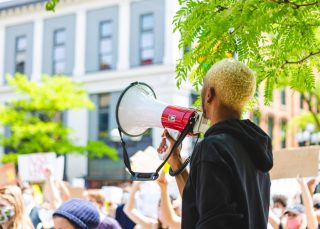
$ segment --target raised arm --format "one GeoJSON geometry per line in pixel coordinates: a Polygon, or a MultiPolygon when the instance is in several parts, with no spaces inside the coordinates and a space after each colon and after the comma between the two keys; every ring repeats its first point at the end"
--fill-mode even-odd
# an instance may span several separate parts
{"type": "Polygon", "coordinates": [[[130,191],[129,198],[123,209],[126,214],[135,224],[139,225],[144,229],[150,228],[151,229],[156,225],[158,224],[158,221],[154,219],[147,217],[142,214],[136,209],[135,208],[135,195],[138,190],[139,190],[140,182],[134,182],[132,186],[131,193],[130,191]]]}
{"type": "Polygon", "coordinates": [[[62,203],[63,202],[58,189],[55,184],[55,181],[53,176],[53,172],[51,168],[49,167],[44,170],[45,179],[44,190],[44,198],[47,202],[48,200],[49,205],[52,210],[56,210],[62,203]]]}
{"type": "Polygon", "coordinates": [[[313,209],[312,199],[308,188],[303,178],[298,177],[297,180],[299,184],[301,189],[303,202],[305,207],[307,222],[308,229],[316,229],[318,228],[318,224],[317,220],[316,215],[313,209]]]}
{"type": "Polygon", "coordinates": [[[171,203],[167,188],[167,181],[165,177],[165,173],[162,171],[157,181],[160,188],[161,193],[160,208],[160,209],[162,213],[163,219],[162,219],[165,225],[172,229],[180,229],[181,227],[181,217],[177,216],[175,212],[171,203]]]}

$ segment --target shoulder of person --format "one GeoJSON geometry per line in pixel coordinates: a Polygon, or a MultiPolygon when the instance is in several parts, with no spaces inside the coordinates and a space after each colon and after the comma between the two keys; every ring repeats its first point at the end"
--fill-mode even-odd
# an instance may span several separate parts
{"type": "Polygon", "coordinates": [[[192,156],[192,160],[194,164],[202,161],[205,162],[215,162],[221,160],[221,154],[224,150],[224,145],[225,143],[220,140],[216,135],[212,135],[212,136],[205,137],[203,140],[196,145],[192,156]]]}

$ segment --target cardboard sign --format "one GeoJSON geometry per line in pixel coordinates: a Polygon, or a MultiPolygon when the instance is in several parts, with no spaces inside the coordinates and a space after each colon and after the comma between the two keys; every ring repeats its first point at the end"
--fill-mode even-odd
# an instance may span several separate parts
{"type": "Polygon", "coordinates": [[[16,172],[15,165],[11,163],[12,164],[7,164],[3,166],[0,167],[0,187],[8,185],[15,185],[16,183],[16,172]]]}
{"type": "Polygon", "coordinates": [[[130,158],[132,170],[140,172],[154,172],[162,162],[162,160],[160,160],[157,151],[153,147],[149,146],[143,151],[139,151],[137,152],[132,156],[130,158]]]}
{"type": "Polygon", "coordinates": [[[63,177],[64,163],[63,157],[59,157],[57,158],[55,153],[34,153],[36,154],[32,154],[20,155],[18,157],[18,165],[19,175],[23,181],[27,181],[36,182],[44,181],[45,177],[44,176],[44,169],[48,166],[49,166],[54,169],[53,174],[56,180],[62,180],[63,177]]]}
{"type": "Polygon", "coordinates": [[[289,149],[285,149],[273,152],[274,165],[270,173],[272,179],[295,178],[299,175],[301,177],[314,177],[318,175],[319,169],[319,160],[320,146],[307,146],[309,147],[304,147],[289,149]]]}

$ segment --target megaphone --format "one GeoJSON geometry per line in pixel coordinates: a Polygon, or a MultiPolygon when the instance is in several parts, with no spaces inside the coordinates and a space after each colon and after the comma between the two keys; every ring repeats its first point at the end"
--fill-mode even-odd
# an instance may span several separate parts
{"type": "Polygon", "coordinates": [[[159,128],[167,128],[182,132],[188,122],[192,117],[196,119],[195,125],[189,135],[194,135],[205,132],[208,128],[207,124],[208,120],[203,117],[202,113],[192,108],[186,108],[177,106],[173,106],[162,102],[156,99],[156,94],[150,86],[141,82],[134,82],[123,91],[119,98],[116,109],[116,117],[118,126],[123,133],[129,136],[136,137],[142,135],[150,128],[158,127],[159,128]]]}
{"type": "Polygon", "coordinates": [[[192,108],[186,108],[167,104],[158,100],[155,93],[151,87],[145,83],[141,82],[134,82],[129,85],[121,94],[117,103],[116,112],[116,119],[118,126],[119,133],[121,138],[124,154],[124,162],[132,176],[136,180],[156,180],[159,171],[171,155],[174,150],[182,141],[187,136],[198,135],[205,132],[208,128],[208,120],[204,118],[202,112],[192,108]],[[129,158],[125,147],[125,143],[122,138],[122,133],[132,137],[142,136],[149,128],[155,128],[153,127],[163,128],[167,128],[175,130],[181,133],[178,138],[176,143],[167,157],[159,167],[155,173],[136,173],[131,170],[129,158]]]}

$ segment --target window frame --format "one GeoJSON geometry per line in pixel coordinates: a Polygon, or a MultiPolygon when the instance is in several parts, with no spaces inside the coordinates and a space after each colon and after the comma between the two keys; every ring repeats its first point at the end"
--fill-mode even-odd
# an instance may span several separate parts
{"type": "Polygon", "coordinates": [[[15,65],[14,64],[15,72],[15,73],[20,72],[18,73],[25,74],[26,69],[27,53],[27,44],[26,45],[25,49],[24,50],[20,50],[18,49],[18,45],[19,39],[23,38],[24,39],[25,39],[27,43],[27,41],[27,35],[20,35],[15,38],[15,52],[14,59],[15,57],[14,61],[15,65]],[[17,64],[18,64],[17,59],[18,54],[22,54],[23,52],[25,55],[25,59],[23,63],[24,63],[23,67],[23,71],[22,72],[18,71],[17,64]]]}
{"type": "Polygon", "coordinates": [[[58,28],[60,29],[55,29],[53,32],[53,39],[52,56],[52,74],[55,75],[60,75],[65,74],[66,70],[66,29],[64,28],[58,28]],[[55,56],[55,52],[56,48],[60,48],[58,47],[63,47],[64,49],[65,54],[63,59],[59,60],[56,60],[55,56]],[[64,32],[65,38],[63,42],[61,43],[56,43],[56,39],[57,35],[59,32],[64,32]],[[60,72],[56,72],[56,64],[59,63],[64,63],[64,68],[62,73],[60,72]]]}
{"type": "Polygon", "coordinates": [[[153,11],[148,13],[145,13],[140,15],[139,20],[139,65],[142,66],[149,65],[153,65],[155,62],[155,32],[154,19],[155,19],[153,11]],[[150,32],[152,33],[153,45],[149,47],[142,47],[141,43],[143,35],[146,33],[150,33],[150,32]],[[153,50],[153,55],[151,60],[150,63],[146,63],[143,61],[149,61],[147,60],[143,60],[142,57],[142,52],[146,50],[153,50]],[[145,29],[143,27],[143,18],[148,16],[152,16],[153,22],[151,28],[145,29]]]}
{"type": "Polygon", "coordinates": [[[98,63],[98,67],[99,71],[104,71],[113,69],[112,63],[113,59],[113,51],[114,51],[112,47],[113,47],[113,35],[111,31],[111,34],[105,36],[102,32],[102,28],[104,24],[109,23],[113,28],[113,20],[103,20],[99,22],[99,32],[98,53],[99,57],[98,63]],[[101,47],[101,43],[105,40],[110,40],[111,42],[111,51],[106,53],[102,52],[101,47]],[[111,60],[110,67],[108,68],[101,68],[102,64],[102,58],[105,56],[111,56],[111,60]]]}

